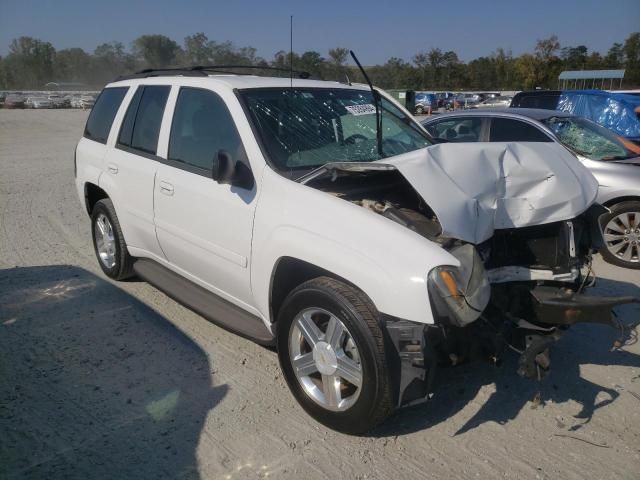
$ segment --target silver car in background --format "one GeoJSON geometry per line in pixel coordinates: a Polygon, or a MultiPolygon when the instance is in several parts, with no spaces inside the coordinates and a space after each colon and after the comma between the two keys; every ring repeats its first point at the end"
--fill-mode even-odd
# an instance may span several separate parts
{"type": "Polygon", "coordinates": [[[507,96],[494,96],[496,97],[489,98],[477,104],[474,108],[506,108],[510,106],[513,97],[507,96]]]}
{"type": "Polygon", "coordinates": [[[607,247],[600,252],[606,262],[626,268],[640,269],[640,147],[618,136],[609,130],[587,119],[562,112],[550,110],[511,108],[507,110],[489,110],[456,112],[442,114],[434,118],[424,120],[422,124],[433,136],[451,142],[559,142],[573,152],[594,175],[599,183],[598,202],[611,210],[600,218],[607,247]]]}

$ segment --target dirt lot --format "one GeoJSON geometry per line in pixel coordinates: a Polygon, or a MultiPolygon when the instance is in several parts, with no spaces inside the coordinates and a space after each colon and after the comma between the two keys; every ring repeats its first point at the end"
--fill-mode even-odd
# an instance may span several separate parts
{"type": "MultiPolygon", "coordinates": [[[[204,478],[238,479],[251,478],[386,478],[639,479],[640,472],[640,345],[633,343],[637,327],[622,350],[611,351],[616,332],[601,326],[580,326],[565,336],[555,350],[553,373],[540,384],[517,378],[512,356],[499,368],[477,364],[440,372],[437,394],[428,404],[403,410],[370,436],[351,437],[328,431],[305,415],[290,395],[280,373],[275,353],[220,329],[182,307],[143,282],[110,283],[100,271],[92,251],[88,219],[73,189],[73,150],[87,116],[79,111],[0,111],[0,478],[10,478],[204,478]],[[540,388],[544,404],[535,408],[531,400],[540,388]]],[[[640,273],[615,268],[598,261],[599,291],[640,295],[640,273]]],[[[632,306],[622,310],[622,320],[631,325],[640,319],[640,307],[632,306]]]]}

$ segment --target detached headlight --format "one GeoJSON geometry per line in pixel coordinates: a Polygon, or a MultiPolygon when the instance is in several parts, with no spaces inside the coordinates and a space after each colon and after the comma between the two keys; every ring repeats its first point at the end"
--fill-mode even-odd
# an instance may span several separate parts
{"type": "Polygon", "coordinates": [[[428,278],[428,287],[433,313],[441,319],[446,321],[454,326],[463,327],[476,320],[485,309],[490,299],[490,285],[481,259],[475,248],[469,244],[465,244],[450,251],[461,263],[460,267],[448,266],[442,266],[432,269],[428,278]]]}

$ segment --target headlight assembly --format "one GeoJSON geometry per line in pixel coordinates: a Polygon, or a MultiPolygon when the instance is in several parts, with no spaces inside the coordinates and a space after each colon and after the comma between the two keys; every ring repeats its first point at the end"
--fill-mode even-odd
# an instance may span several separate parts
{"type": "Polygon", "coordinates": [[[450,251],[461,263],[459,267],[445,265],[432,269],[428,277],[428,289],[434,315],[454,326],[463,327],[476,320],[487,306],[490,296],[490,285],[482,261],[475,248],[469,244],[465,244],[450,251]]]}

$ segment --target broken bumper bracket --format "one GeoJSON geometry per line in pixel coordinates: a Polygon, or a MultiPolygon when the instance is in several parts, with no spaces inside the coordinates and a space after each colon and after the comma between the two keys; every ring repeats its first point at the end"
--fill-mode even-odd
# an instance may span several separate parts
{"type": "Polygon", "coordinates": [[[629,296],[616,297],[590,296],[575,293],[569,290],[551,286],[538,286],[531,290],[533,313],[533,321],[538,325],[543,324],[553,328],[550,333],[539,333],[542,328],[529,324],[534,330],[526,329],[530,333],[525,336],[526,347],[519,359],[518,373],[524,377],[541,379],[542,375],[549,369],[550,363],[549,349],[560,337],[563,330],[567,327],[577,323],[595,323],[616,327],[612,314],[613,307],[624,304],[635,303],[640,303],[640,298],[629,296]]]}
{"type": "Polygon", "coordinates": [[[580,294],[567,290],[549,286],[539,286],[531,290],[535,320],[539,323],[557,326],[568,326],[578,323],[597,323],[609,325],[613,325],[612,316],[612,308],[621,304],[640,303],[640,298],[629,296],[613,297],[591,296],[580,294]]]}

